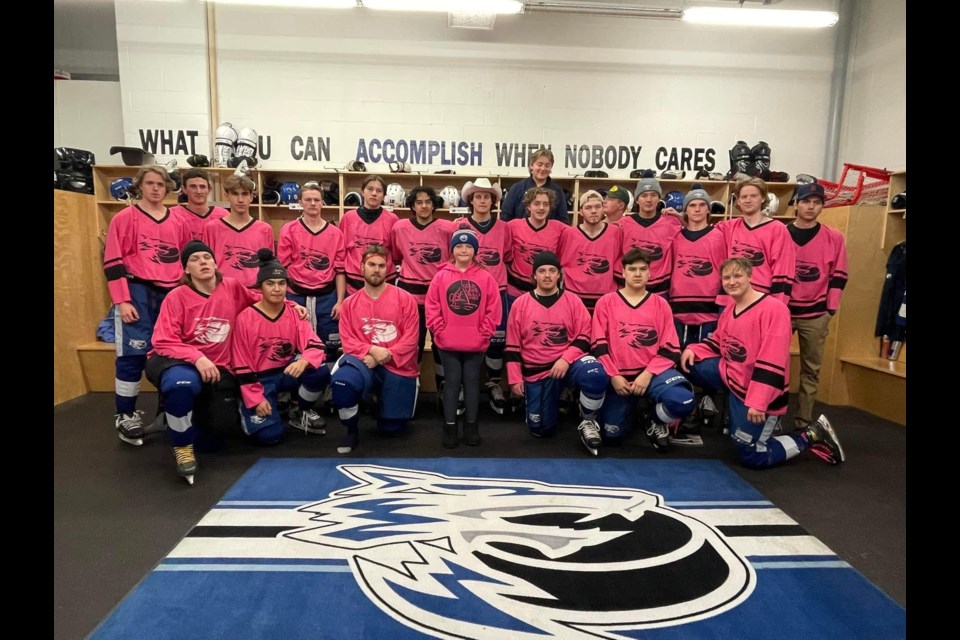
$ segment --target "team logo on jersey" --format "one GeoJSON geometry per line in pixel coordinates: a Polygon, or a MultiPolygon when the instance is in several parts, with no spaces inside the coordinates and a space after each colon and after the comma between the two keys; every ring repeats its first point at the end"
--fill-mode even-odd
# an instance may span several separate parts
{"type": "Polygon", "coordinates": [[[501,257],[500,252],[492,248],[481,247],[478,253],[477,257],[480,263],[486,267],[490,267],[497,266],[501,261],[501,257]]]}
{"type": "Polygon", "coordinates": [[[227,245],[223,253],[223,260],[226,264],[235,269],[247,269],[259,267],[259,263],[256,250],[251,250],[247,248],[239,246],[227,245]]]}
{"type": "Polygon", "coordinates": [[[359,464],[337,467],[357,483],[296,511],[311,519],[308,525],[281,534],[282,538],[311,545],[314,556],[346,561],[363,593],[386,614],[405,625],[434,637],[476,638],[486,640],[541,640],[545,638],[634,638],[619,632],[684,624],[718,615],[744,603],[756,586],[756,572],[716,530],[701,521],[664,506],[663,496],[637,489],[551,484],[531,480],[457,477],[408,469],[359,464]]]}
{"type": "Polygon", "coordinates": [[[139,243],[139,251],[149,256],[149,261],[154,263],[163,264],[179,263],[180,256],[180,252],[177,246],[160,239],[141,235],[139,243]]]}
{"type": "Polygon", "coordinates": [[[331,261],[328,255],[322,252],[309,249],[302,249],[299,254],[300,259],[304,262],[304,267],[309,270],[322,271],[330,269],[331,261]]]}
{"type": "Polygon", "coordinates": [[[549,248],[545,246],[531,243],[519,243],[514,246],[514,250],[517,256],[523,261],[532,266],[534,258],[541,252],[549,250],[549,248]]]}
{"type": "Polygon", "coordinates": [[[260,340],[258,348],[261,353],[266,355],[267,359],[276,362],[286,362],[293,356],[294,352],[293,344],[284,338],[276,337],[267,337],[260,340]]]}
{"type": "Polygon", "coordinates": [[[656,345],[659,337],[656,328],[651,326],[633,323],[628,323],[622,321],[618,323],[618,334],[621,339],[626,339],[630,346],[637,348],[656,345]]]}
{"type": "Polygon", "coordinates": [[[736,242],[733,246],[731,252],[731,257],[742,257],[747,259],[752,266],[762,266],[765,262],[765,255],[762,249],[753,246],[744,242],[736,242]]]}
{"type": "Polygon", "coordinates": [[[375,344],[382,344],[389,343],[397,339],[398,335],[398,331],[396,326],[392,321],[373,318],[361,318],[363,323],[361,329],[366,337],[367,337],[375,344]]]}
{"type": "Polygon", "coordinates": [[[439,263],[442,257],[441,248],[435,244],[427,243],[413,243],[408,249],[408,254],[415,259],[418,264],[434,264],[439,263]]]}
{"type": "Polygon", "coordinates": [[[482,297],[482,293],[480,287],[474,282],[467,280],[458,280],[451,283],[446,292],[446,298],[448,306],[455,314],[463,316],[472,314],[479,308],[482,297]]]}
{"type": "Polygon", "coordinates": [[[563,324],[534,321],[532,331],[534,336],[540,338],[541,345],[548,346],[566,345],[570,343],[566,328],[563,324]]]}
{"type": "Polygon", "coordinates": [[[821,272],[817,264],[797,261],[796,268],[796,279],[800,282],[814,282],[820,279],[821,275],[821,272]]]}
{"type": "Polygon", "coordinates": [[[632,248],[637,248],[649,254],[651,258],[651,263],[662,259],[664,254],[664,250],[662,246],[658,244],[650,242],[641,242],[637,244],[634,244],[632,248]]]}
{"type": "Polygon", "coordinates": [[[197,318],[194,330],[194,339],[197,343],[204,344],[222,343],[226,341],[229,335],[231,327],[229,321],[223,318],[211,317],[197,318]]]}
{"type": "Polygon", "coordinates": [[[591,275],[597,275],[609,272],[610,268],[609,260],[603,256],[592,254],[583,253],[577,256],[576,264],[581,268],[584,273],[591,275]]]}
{"type": "Polygon", "coordinates": [[[383,244],[382,238],[362,235],[358,233],[354,235],[354,247],[361,250],[364,250],[371,245],[378,244],[383,244]]]}
{"type": "Polygon", "coordinates": [[[709,260],[693,256],[683,255],[678,257],[676,265],[681,270],[684,275],[691,277],[700,277],[710,275],[714,273],[714,269],[712,264],[709,260]]]}
{"type": "Polygon", "coordinates": [[[720,346],[725,355],[733,362],[741,363],[745,361],[747,357],[747,350],[745,345],[737,339],[730,336],[723,336],[720,346]]]}

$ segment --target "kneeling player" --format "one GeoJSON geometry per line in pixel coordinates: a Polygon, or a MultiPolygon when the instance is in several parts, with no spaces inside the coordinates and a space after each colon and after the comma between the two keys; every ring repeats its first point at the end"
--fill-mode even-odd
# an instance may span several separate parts
{"type": "Polygon", "coordinates": [[[387,251],[383,245],[373,244],[365,249],[360,260],[364,286],[346,299],[341,310],[341,338],[344,352],[334,368],[332,381],[333,401],[341,422],[348,430],[338,449],[338,453],[349,453],[359,444],[359,402],[376,391],[379,397],[378,427],[383,434],[393,435],[403,431],[415,410],[419,381],[418,350],[419,320],[416,300],[412,295],[387,282],[387,251]]]}
{"type": "Polygon", "coordinates": [[[232,347],[233,366],[241,387],[243,402],[241,409],[244,432],[261,445],[275,445],[283,436],[283,426],[278,405],[278,394],[284,391],[297,391],[299,411],[289,426],[310,433],[325,434],[325,422],[313,408],[330,380],[329,370],[322,365],[325,358],[325,346],[312,328],[309,320],[298,318],[293,311],[294,302],[286,300],[288,281],[286,269],[277,261],[270,250],[262,249],[257,253],[260,265],[256,281],[263,298],[239,314],[232,347]]]}
{"type": "Polygon", "coordinates": [[[508,320],[506,355],[508,379],[512,393],[526,398],[526,422],[531,434],[537,437],[552,435],[558,424],[558,404],[562,386],[574,385],[580,388],[580,407],[583,418],[579,430],[582,442],[594,456],[601,443],[596,414],[603,401],[608,378],[603,366],[589,353],[590,316],[580,298],[559,288],[561,273],[559,258],[552,251],[542,251],[533,260],[534,290],[521,296],[513,303],[508,320]]]}
{"type": "Polygon", "coordinates": [[[787,412],[788,398],[791,322],[788,307],[771,295],[755,290],[751,284],[752,266],[746,258],[732,258],[722,262],[721,271],[723,289],[734,300],[720,315],[716,331],[704,342],[692,344],[681,354],[681,365],[694,383],[705,388],[729,390],[730,436],[737,446],[741,464],[758,469],[776,466],[808,449],[828,463],[839,464],[845,460],[844,452],[830,423],[823,415],[798,434],[772,436],[781,416],[787,412]]]}
{"type": "Polygon", "coordinates": [[[657,450],[665,453],[669,444],[669,425],[675,429],[681,420],[693,411],[695,404],[692,386],[676,369],[680,353],[673,315],[665,299],[646,290],[652,256],[634,247],[621,260],[625,284],[624,288],[601,297],[595,308],[592,329],[593,353],[603,365],[610,377],[610,387],[600,412],[603,440],[619,445],[626,432],[639,396],[647,399],[647,416],[643,419],[646,436],[657,450]]]}

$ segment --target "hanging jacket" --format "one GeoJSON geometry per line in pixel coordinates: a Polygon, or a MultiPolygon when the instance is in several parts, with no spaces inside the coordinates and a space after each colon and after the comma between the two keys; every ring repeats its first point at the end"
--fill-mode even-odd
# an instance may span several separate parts
{"type": "Polygon", "coordinates": [[[906,337],[905,305],[903,317],[898,319],[901,308],[905,304],[906,288],[906,242],[904,241],[893,247],[886,265],[886,276],[880,299],[875,333],[876,337],[885,336],[894,341],[904,341],[906,337]]]}

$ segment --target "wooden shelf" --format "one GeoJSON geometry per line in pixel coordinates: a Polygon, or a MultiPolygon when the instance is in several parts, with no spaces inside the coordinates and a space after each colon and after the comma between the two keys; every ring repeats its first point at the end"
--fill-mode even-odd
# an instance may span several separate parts
{"type": "Polygon", "coordinates": [[[848,364],[873,370],[906,379],[906,363],[904,362],[877,357],[840,357],[841,362],[848,364]]]}

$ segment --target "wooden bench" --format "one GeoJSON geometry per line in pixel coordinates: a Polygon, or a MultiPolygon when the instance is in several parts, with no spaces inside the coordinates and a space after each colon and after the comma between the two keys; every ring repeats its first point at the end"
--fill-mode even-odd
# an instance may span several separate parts
{"type": "Polygon", "coordinates": [[[879,357],[841,357],[840,361],[844,371],[846,382],[848,403],[900,424],[906,425],[906,363],[879,357]]]}

